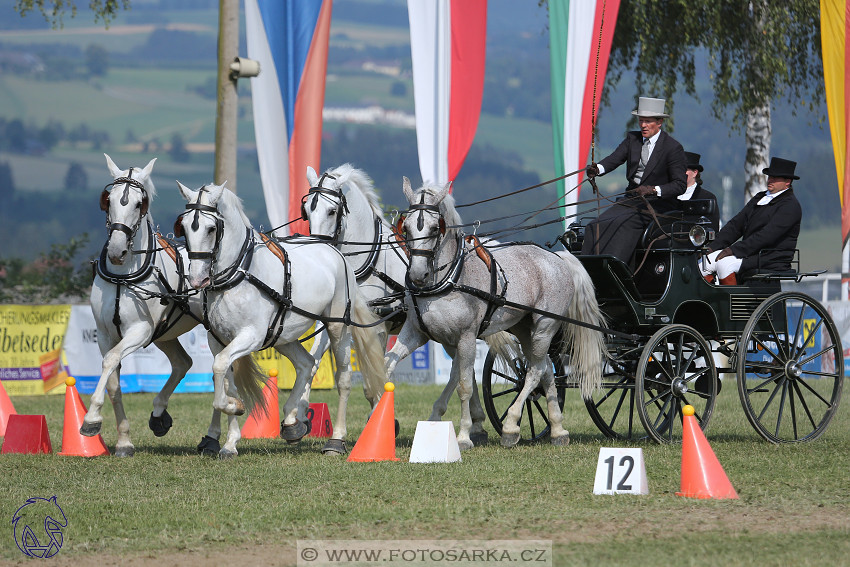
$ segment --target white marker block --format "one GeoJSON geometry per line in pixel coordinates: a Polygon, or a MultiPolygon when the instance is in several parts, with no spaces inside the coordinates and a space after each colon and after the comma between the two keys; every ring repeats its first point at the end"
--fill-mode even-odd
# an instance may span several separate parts
{"type": "Polygon", "coordinates": [[[641,448],[608,448],[602,447],[600,451],[596,471],[593,494],[634,494],[645,495],[649,493],[645,464],[641,448]]]}
{"type": "Polygon", "coordinates": [[[451,421],[418,421],[410,454],[409,462],[414,463],[454,462],[462,460],[453,424],[451,421]]]}

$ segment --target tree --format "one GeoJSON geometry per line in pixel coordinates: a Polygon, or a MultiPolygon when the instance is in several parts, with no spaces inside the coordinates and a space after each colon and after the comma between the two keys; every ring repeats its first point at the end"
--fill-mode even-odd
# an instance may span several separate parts
{"type": "Polygon", "coordinates": [[[0,199],[7,203],[10,198],[15,194],[15,186],[11,167],[9,163],[4,161],[5,162],[0,162],[0,199]]]}
{"type": "MultiPolygon", "coordinates": [[[[23,17],[34,11],[39,11],[50,25],[55,28],[60,28],[64,26],[63,18],[66,12],[70,12],[73,19],[77,14],[76,0],[15,0],[15,10],[23,17]]],[[[130,9],[130,0],[88,0],[88,7],[94,14],[95,22],[102,21],[107,28],[120,9],[126,10],[130,9]]]]}
{"type": "Polygon", "coordinates": [[[88,177],[83,165],[75,161],[70,163],[64,179],[64,189],[72,191],[82,191],[88,188],[88,177]]]}
{"type": "Polygon", "coordinates": [[[699,55],[705,53],[713,89],[712,113],[717,119],[727,122],[733,131],[745,130],[747,149],[745,164],[747,199],[766,187],[761,171],[769,161],[771,132],[771,103],[785,98],[796,108],[816,109],[816,101],[824,99],[824,88],[820,44],[820,16],[818,0],[790,0],[780,3],[763,0],[623,0],[620,5],[607,77],[608,86],[616,85],[625,70],[635,70],[636,92],[650,96],[662,96],[672,101],[677,90],[683,88],[686,93],[696,97],[695,80],[699,55]]]}
{"type": "Polygon", "coordinates": [[[86,66],[89,77],[104,76],[107,74],[109,63],[108,51],[102,46],[98,44],[89,44],[85,51],[86,66]]]}
{"type": "Polygon", "coordinates": [[[174,133],[171,139],[171,144],[168,152],[173,161],[180,163],[184,163],[188,162],[190,158],[190,154],[187,149],[183,137],[178,133],[174,133]]]}

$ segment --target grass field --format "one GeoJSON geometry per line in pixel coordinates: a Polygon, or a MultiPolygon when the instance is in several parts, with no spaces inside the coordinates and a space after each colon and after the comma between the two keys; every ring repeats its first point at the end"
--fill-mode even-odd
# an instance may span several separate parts
{"type": "MultiPolygon", "coordinates": [[[[799,446],[773,446],[760,439],[747,423],[733,387],[724,387],[707,433],[710,444],[740,496],[740,500],[695,500],[678,497],[681,447],[642,443],[650,489],[649,496],[593,496],[592,491],[599,447],[624,445],[606,439],[595,429],[574,392],[569,394],[565,416],[572,440],[570,446],[526,445],[509,450],[501,447],[488,423],[491,444],[463,453],[463,462],[448,464],[408,464],[415,422],[426,417],[440,387],[400,384],[395,392],[395,410],[402,427],[397,443],[398,462],[352,463],[318,454],[323,440],[308,440],[290,447],[281,440],[243,440],[236,460],[222,461],[198,457],[193,450],[208,424],[211,394],[182,394],[171,400],[174,428],[165,438],[155,438],[146,426],[152,394],[125,395],[137,453],[133,459],[3,455],[0,509],[8,519],[28,497],[56,495],[69,521],[63,549],[51,561],[55,565],[76,567],[83,564],[178,565],[191,564],[294,565],[298,539],[553,539],[554,565],[845,565],[850,552],[850,499],[847,490],[850,450],[850,413],[843,407],[821,440],[799,446]]],[[[46,414],[55,453],[61,449],[63,396],[14,398],[18,413],[46,414]]],[[[350,405],[349,448],[353,445],[365,422],[366,401],[355,391],[350,405]]],[[[7,528],[0,546],[0,565],[15,564],[22,558],[7,528]]],[[[115,445],[114,419],[107,401],[103,434],[108,446],[115,445]]],[[[315,391],[312,399],[336,407],[336,392],[315,391]]],[[[455,397],[448,410],[457,425],[458,405],[455,397]]]]}

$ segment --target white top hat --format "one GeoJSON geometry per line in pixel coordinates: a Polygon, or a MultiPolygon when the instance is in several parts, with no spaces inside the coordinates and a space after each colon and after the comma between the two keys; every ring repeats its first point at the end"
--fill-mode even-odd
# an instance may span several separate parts
{"type": "Polygon", "coordinates": [[[670,116],[664,112],[665,108],[665,99],[652,98],[644,97],[640,97],[637,110],[632,111],[632,114],[641,117],[657,117],[664,118],[670,116]]]}

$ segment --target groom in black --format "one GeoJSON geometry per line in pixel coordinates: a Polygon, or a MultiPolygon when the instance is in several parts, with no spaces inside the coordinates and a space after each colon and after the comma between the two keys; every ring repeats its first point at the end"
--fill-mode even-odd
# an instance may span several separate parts
{"type": "Polygon", "coordinates": [[[597,164],[588,165],[585,172],[589,178],[608,173],[627,162],[626,176],[628,183],[625,196],[621,197],[596,220],[589,223],[585,230],[582,254],[606,254],[615,256],[628,264],[644,230],[653,220],[648,204],[658,216],[677,208],[677,197],[686,190],[686,156],[681,144],[661,129],[664,119],[670,115],[664,113],[665,99],[640,97],[638,107],[632,114],[638,117],[641,130],[628,132],[625,138],[613,153],[603,159],[597,164]]]}

